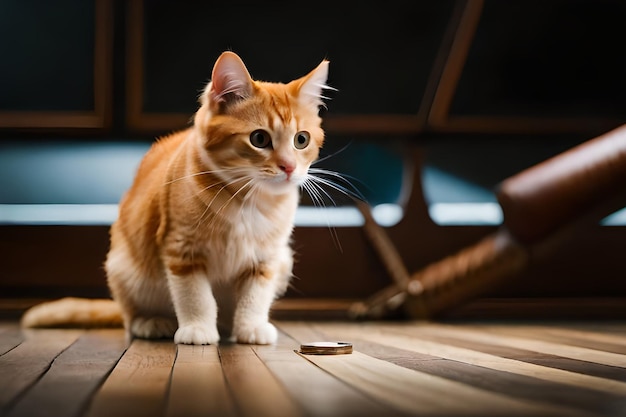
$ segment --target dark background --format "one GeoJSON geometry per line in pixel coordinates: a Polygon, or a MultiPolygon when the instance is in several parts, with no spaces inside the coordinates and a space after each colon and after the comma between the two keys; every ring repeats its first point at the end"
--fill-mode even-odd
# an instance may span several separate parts
{"type": "MultiPolygon", "coordinates": [[[[42,195],[54,202],[115,202],[125,185],[124,180],[112,190],[106,176],[122,169],[119,153],[106,154],[101,146],[148,145],[158,136],[187,126],[197,106],[196,97],[208,81],[214,60],[226,49],[240,54],[255,79],[286,82],[307,73],[323,59],[331,60],[329,85],[336,88],[323,111],[328,140],[324,156],[346,148],[325,165],[357,177],[370,203],[398,203],[405,207],[405,219],[387,230],[411,272],[460,249],[494,230],[497,225],[436,225],[427,214],[430,203],[461,198],[454,191],[443,196],[444,183],[422,181],[422,174],[432,168],[486,191],[488,202],[498,182],[540,161],[626,122],[626,50],[622,24],[626,19],[626,2],[615,0],[447,0],[364,3],[319,1],[301,6],[291,2],[232,1],[220,2],[142,0],[4,0],[0,5],[0,139],[2,204],[33,202],[42,195]],[[77,148],[97,156],[104,170],[92,175],[87,167],[70,160],[62,177],[51,171],[52,184],[37,180],[36,153],[45,161],[77,148]],[[68,186],[68,178],[93,176],[93,187],[68,186]]],[[[8,299],[107,294],[101,265],[108,245],[107,226],[2,224],[0,228],[0,296],[8,299]]],[[[626,239],[623,226],[595,227],[565,245],[552,258],[487,295],[498,298],[577,298],[626,296],[625,269],[621,257],[626,239]]],[[[294,299],[349,299],[365,297],[389,283],[389,278],[359,228],[337,228],[342,251],[338,249],[328,228],[297,228],[294,241],[299,253],[294,287],[288,295],[294,299]]]]}

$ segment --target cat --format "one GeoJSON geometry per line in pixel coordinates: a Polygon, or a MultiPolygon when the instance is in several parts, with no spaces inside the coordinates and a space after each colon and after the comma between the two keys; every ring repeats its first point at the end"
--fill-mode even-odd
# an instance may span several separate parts
{"type": "Polygon", "coordinates": [[[114,300],[63,299],[33,307],[21,319],[25,327],[87,326],[122,323],[131,338],[173,338],[175,343],[201,345],[219,343],[218,306],[234,300],[234,311],[231,316],[232,338],[240,343],[271,344],[277,341],[277,329],[269,322],[269,311],[274,300],[285,293],[292,275],[293,253],[290,243],[301,188],[307,184],[309,167],[318,157],[325,138],[320,113],[327,81],[329,61],[324,60],[308,74],[285,84],[253,80],[241,58],[233,52],[225,51],[215,62],[211,78],[203,93],[191,127],[157,140],[142,160],[133,183],[120,202],[119,216],[110,229],[110,248],[105,263],[108,285],[114,300]]]}

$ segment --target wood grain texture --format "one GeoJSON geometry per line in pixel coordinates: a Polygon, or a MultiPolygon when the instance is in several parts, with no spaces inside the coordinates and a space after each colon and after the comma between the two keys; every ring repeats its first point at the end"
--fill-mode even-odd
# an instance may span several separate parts
{"type": "Polygon", "coordinates": [[[615,334],[602,333],[599,329],[585,329],[567,328],[554,326],[524,325],[512,325],[486,326],[474,326],[476,330],[492,332],[496,334],[506,334],[516,336],[526,337],[530,336],[534,339],[561,344],[569,345],[606,352],[616,353],[622,355],[626,354],[626,328],[615,330],[615,334]]]}
{"type": "Polygon", "coordinates": [[[18,399],[20,395],[37,381],[48,369],[57,356],[75,342],[81,332],[70,330],[40,330],[36,331],[23,331],[24,341],[16,347],[0,357],[0,368],[2,376],[0,380],[0,412],[4,411],[18,399]]]}
{"type": "MultiPolygon", "coordinates": [[[[506,395],[501,395],[450,379],[415,369],[411,369],[369,356],[357,351],[350,355],[326,356],[307,355],[306,359],[335,376],[391,407],[407,413],[457,415],[518,415],[522,416],[541,415],[584,415],[585,413],[572,409],[565,409],[549,404],[540,404],[506,395]]],[[[335,339],[343,339],[347,336],[354,338],[360,333],[367,333],[366,339],[371,340],[369,335],[379,336],[372,326],[366,330],[353,325],[346,329],[336,326],[334,332],[327,332],[335,339]]],[[[325,332],[307,329],[304,325],[293,326],[287,323],[282,323],[280,328],[285,328],[288,333],[302,341],[309,338],[314,334],[325,332]]],[[[426,353],[433,357],[439,356],[435,351],[426,353]]]]}
{"type": "Polygon", "coordinates": [[[255,353],[282,384],[293,399],[302,406],[308,416],[317,416],[340,417],[393,416],[393,412],[358,390],[344,383],[316,366],[310,366],[309,362],[295,352],[301,344],[282,333],[276,346],[253,346],[255,353]]]}
{"type": "MultiPolygon", "coordinates": [[[[375,337],[381,344],[404,347],[409,350],[430,354],[449,359],[500,370],[579,387],[592,387],[596,389],[626,396],[626,384],[619,381],[614,381],[583,374],[541,366],[515,359],[511,359],[501,354],[486,353],[472,347],[462,346],[464,343],[452,344],[448,341],[436,341],[432,338],[428,338],[428,325],[423,328],[419,326],[391,326],[385,329],[369,325],[367,330],[361,332],[368,335],[368,341],[375,337]]],[[[485,333],[480,333],[480,338],[489,338],[485,333]]],[[[444,332],[443,327],[437,327],[439,331],[444,332]]],[[[518,347],[510,341],[509,346],[518,347]]]]}
{"type": "Polygon", "coordinates": [[[263,362],[256,354],[251,345],[224,344],[219,346],[219,352],[223,371],[231,392],[236,402],[238,410],[241,416],[270,417],[279,415],[296,417],[305,415],[302,409],[288,394],[286,390],[274,376],[263,362]]]}
{"type": "Polygon", "coordinates": [[[176,359],[173,370],[166,413],[167,417],[184,416],[190,417],[197,416],[215,415],[225,417],[237,415],[235,411],[235,406],[226,383],[222,370],[217,346],[200,346],[178,345],[176,359]]]}
{"type": "Polygon", "coordinates": [[[89,409],[87,415],[91,417],[100,416],[106,417],[111,416],[121,417],[125,416],[134,417],[153,417],[161,415],[165,409],[170,376],[176,353],[176,346],[170,341],[158,341],[134,340],[111,374],[95,397],[89,409]]]}
{"type": "MultiPolygon", "coordinates": [[[[463,381],[497,392],[504,392],[511,396],[526,398],[545,403],[550,396],[559,397],[566,401],[557,403],[566,407],[562,413],[566,415],[570,412],[580,411],[603,415],[625,415],[626,411],[626,385],[617,378],[610,379],[586,373],[586,367],[580,367],[577,371],[560,369],[552,364],[559,361],[553,355],[519,349],[515,344],[503,342],[498,345],[491,345],[480,339],[484,336],[489,341],[489,334],[481,332],[476,335],[474,340],[445,337],[447,326],[422,324],[402,325],[362,325],[361,326],[329,325],[314,326],[332,336],[341,335],[345,337],[362,338],[368,342],[408,351],[410,357],[413,352],[470,366],[480,374],[473,384],[466,373],[463,377],[454,374],[453,370],[458,365],[443,364],[437,374],[459,381],[463,381]],[[489,376],[493,377],[499,388],[476,382],[489,376]]],[[[460,326],[451,326],[455,332],[468,333],[460,326]]],[[[622,368],[616,368],[615,373],[626,371],[622,368]]],[[[426,368],[432,368],[433,363],[426,363],[426,368]]],[[[587,362],[587,366],[599,366],[591,362],[587,362]]],[[[360,349],[355,343],[355,349],[360,349]]],[[[419,370],[423,370],[422,363],[419,370]]],[[[563,350],[568,351],[564,345],[563,350]]]]}
{"type": "Polygon", "coordinates": [[[122,329],[114,330],[97,330],[85,332],[79,339],[55,359],[50,368],[18,402],[8,415],[12,417],[42,417],[46,416],[67,417],[80,416],[89,402],[92,395],[101,384],[126,350],[122,329]]]}
{"type": "Polygon", "coordinates": [[[358,351],[345,357],[333,356],[307,356],[307,359],[341,379],[367,393],[390,407],[412,414],[476,415],[518,415],[522,416],[543,415],[576,415],[558,411],[549,406],[544,407],[528,402],[528,403],[482,390],[423,372],[418,372],[367,356],[358,351]]]}
{"type": "Polygon", "coordinates": [[[0,326],[0,355],[3,355],[11,350],[17,346],[24,341],[24,336],[21,332],[18,325],[14,323],[13,324],[7,323],[2,323],[0,326]]]}
{"type": "Polygon", "coordinates": [[[556,342],[538,339],[533,332],[515,332],[508,328],[504,330],[495,331],[468,329],[463,329],[451,326],[438,326],[437,328],[427,327],[419,329],[421,334],[437,337],[443,337],[447,336],[470,342],[485,343],[496,346],[506,347],[511,346],[528,351],[541,353],[558,357],[591,362],[611,366],[626,367],[626,357],[622,354],[603,351],[587,347],[581,347],[571,343],[556,342]]]}
{"type": "MultiPolygon", "coordinates": [[[[621,403],[621,398],[612,394],[597,391],[591,388],[573,387],[538,379],[533,377],[465,363],[449,359],[443,359],[433,355],[420,354],[407,350],[361,339],[354,339],[353,341],[363,353],[407,368],[421,371],[490,391],[540,403],[557,404],[594,413],[604,406],[601,404],[608,404],[608,410],[612,405],[621,403]]],[[[538,354],[513,348],[507,348],[495,347],[496,351],[484,345],[476,345],[475,348],[505,357],[516,357],[520,360],[539,364],[543,361],[552,364],[555,359],[551,359],[550,355],[538,354]]],[[[616,379],[624,376],[624,370],[612,368],[610,374],[604,377],[616,379]]],[[[582,373],[590,368],[579,367],[582,373]]],[[[458,341],[449,342],[458,345],[458,341]]]]}
{"type": "Polygon", "coordinates": [[[279,339],[275,345],[261,346],[224,342],[217,346],[178,346],[169,340],[154,341],[134,340],[129,346],[121,329],[97,330],[62,330],[42,329],[23,331],[14,323],[0,324],[0,344],[7,351],[0,355],[0,416],[9,417],[149,416],[154,417],[195,416],[333,416],[384,417],[421,415],[434,416],[567,416],[626,417],[626,366],[623,362],[626,343],[626,326],[621,322],[520,323],[494,322],[487,323],[385,322],[314,322],[278,321],[279,339]],[[299,344],[314,341],[346,341],[354,344],[354,353],[334,356],[298,354],[299,344]]]}

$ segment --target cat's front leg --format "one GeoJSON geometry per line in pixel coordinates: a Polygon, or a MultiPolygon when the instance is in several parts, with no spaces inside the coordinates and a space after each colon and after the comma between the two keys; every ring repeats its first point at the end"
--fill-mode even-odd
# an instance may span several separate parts
{"type": "Polygon", "coordinates": [[[192,344],[196,345],[217,344],[220,338],[217,327],[217,305],[209,282],[204,273],[196,271],[185,275],[168,274],[169,286],[179,326],[174,336],[175,344],[192,344]]]}
{"type": "Polygon", "coordinates": [[[244,280],[239,287],[237,302],[233,325],[233,336],[236,338],[237,342],[253,344],[272,344],[276,342],[277,338],[277,330],[269,321],[269,311],[272,303],[276,295],[276,283],[265,273],[260,272],[249,277],[244,280]]]}

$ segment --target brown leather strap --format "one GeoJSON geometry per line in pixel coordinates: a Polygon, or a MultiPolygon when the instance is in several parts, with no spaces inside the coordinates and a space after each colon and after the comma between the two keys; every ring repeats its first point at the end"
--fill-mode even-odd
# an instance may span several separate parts
{"type": "MultiPolygon", "coordinates": [[[[524,244],[533,243],[545,237],[559,228],[585,214],[604,200],[612,199],[620,193],[626,194],[626,125],[586,142],[509,178],[501,183],[497,195],[504,214],[504,223],[514,237],[524,244]]],[[[609,207],[607,214],[621,207],[609,207]]]]}

